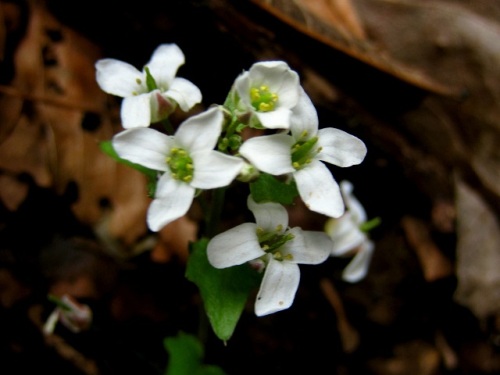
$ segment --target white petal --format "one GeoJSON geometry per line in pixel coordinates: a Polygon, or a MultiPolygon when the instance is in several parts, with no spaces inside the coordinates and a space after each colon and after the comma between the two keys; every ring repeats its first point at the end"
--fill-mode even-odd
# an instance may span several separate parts
{"type": "Polygon", "coordinates": [[[332,240],[332,255],[337,256],[341,256],[361,245],[366,239],[366,235],[359,228],[359,224],[354,221],[350,212],[346,212],[344,215],[336,219],[329,219],[325,225],[325,232],[329,235],[332,240]]]}
{"type": "Polygon", "coordinates": [[[223,115],[221,111],[218,107],[214,107],[197,115],[191,117],[186,120],[180,125],[175,134],[176,142],[188,151],[191,152],[212,150],[215,146],[222,130],[223,115]]]}
{"type": "Polygon", "coordinates": [[[150,60],[146,65],[149,69],[151,74],[155,80],[157,85],[160,90],[164,91],[170,88],[170,86],[176,75],[177,71],[181,65],[183,65],[185,61],[185,56],[179,47],[175,44],[162,44],[155,49],[150,60]]]}
{"type": "Polygon", "coordinates": [[[363,244],[361,248],[348,265],[343,271],[342,278],[346,281],[353,283],[359,281],[365,277],[369,269],[370,263],[375,246],[372,241],[367,240],[363,244]]]}
{"type": "Polygon", "coordinates": [[[202,94],[198,87],[189,81],[185,79],[179,77],[174,79],[169,89],[165,94],[168,97],[172,99],[177,102],[179,106],[183,111],[187,111],[191,109],[194,105],[200,103],[202,99],[202,94]]]}
{"type": "Polygon", "coordinates": [[[255,63],[250,69],[249,74],[252,87],[258,87],[262,85],[268,86],[270,91],[278,94],[278,107],[291,108],[297,104],[300,94],[300,82],[298,74],[294,71],[283,61],[268,61],[255,63]]]}
{"type": "Polygon", "coordinates": [[[315,159],[306,167],[293,173],[300,196],[303,201],[310,210],[323,214],[327,216],[336,218],[341,216],[344,212],[345,208],[338,184],[334,179],[331,173],[325,165],[315,159]]]}
{"type": "Polygon", "coordinates": [[[319,135],[318,146],[322,147],[322,151],[316,156],[321,160],[340,167],[347,167],[361,163],[365,157],[367,152],[365,144],[358,138],[348,133],[336,128],[324,128],[319,130],[319,135]]]}
{"type": "Polygon", "coordinates": [[[269,129],[288,129],[290,124],[291,110],[287,108],[278,108],[274,110],[267,112],[261,112],[255,111],[254,113],[257,117],[262,126],[269,129]]]}
{"type": "Polygon", "coordinates": [[[151,93],[147,93],[136,96],[130,96],[123,99],[121,106],[121,114],[122,126],[126,129],[138,127],[148,127],[152,123],[151,112],[151,93]]]}
{"type": "Polygon", "coordinates": [[[279,84],[283,78],[279,76],[291,70],[289,66],[285,61],[265,61],[254,63],[249,70],[249,74],[252,80],[255,84],[259,86],[274,80],[279,84]]]}
{"type": "Polygon", "coordinates": [[[345,201],[346,208],[348,209],[351,214],[353,221],[359,225],[367,221],[367,216],[366,212],[364,208],[359,201],[353,194],[353,184],[345,180],[340,182],[340,188],[345,201]]]}
{"type": "Polygon", "coordinates": [[[288,308],[292,305],[300,280],[300,270],[298,265],[294,263],[277,261],[271,258],[266,268],[260,288],[256,298],[255,307],[255,315],[262,316],[277,312],[288,308]]]}
{"type": "Polygon", "coordinates": [[[121,158],[125,159],[152,169],[165,172],[168,168],[165,159],[173,143],[172,138],[160,132],[150,128],[135,128],[126,130],[115,135],[112,140],[112,144],[115,150],[121,158]]]}
{"type": "Polygon", "coordinates": [[[256,225],[253,223],[245,223],[237,226],[217,235],[210,240],[207,247],[207,254],[210,264],[216,268],[225,268],[241,264],[258,258],[266,253],[260,247],[256,233],[256,225]]]}
{"type": "Polygon", "coordinates": [[[307,133],[307,140],[317,135],[319,122],[316,109],[309,97],[302,88],[301,90],[301,95],[298,103],[292,110],[292,115],[290,119],[290,130],[295,140],[300,140],[303,133],[307,133]]]}
{"type": "Polygon", "coordinates": [[[249,73],[248,71],[245,71],[239,75],[236,79],[233,86],[241,101],[243,106],[247,109],[253,108],[251,104],[250,93],[250,83],[251,85],[249,73]]]}
{"type": "Polygon", "coordinates": [[[342,180],[339,184],[341,191],[344,196],[344,197],[351,196],[353,193],[354,187],[352,183],[350,181],[346,180],[342,180]]]}
{"type": "Polygon", "coordinates": [[[295,170],[292,165],[291,158],[291,147],[293,143],[293,139],[291,136],[284,134],[273,134],[273,135],[254,137],[246,140],[240,148],[239,152],[244,157],[259,170],[274,175],[280,175],[293,172],[295,170]]]}
{"type": "Polygon", "coordinates": [[[195,189],[187,184],[171,178],[168,174],[164,174],[158,182],[156,190],[155,198],[150,205],[147,214],[147,221],[149,228],[153,231],[158,231],[170,223],[186,214],[190,207],[194,197],[195,189]]]}
{"type": "Polygon", "coordinates": [[[325,233],[317,231],[303,231],[299,228],[293,228],[289,231],[294,234],[295,238],[291,241],[287,242],[283,247],[283,255],[290,254],[293,258],[290,262],[301,264],[319,264],[324,262],[329,257],[331,249],[332,243],[329,237],[325,233]]]}
{"type": "Polygon", "coordinates": [[[193,160],[194,170],[193,179],[190,184],[195,187],[201,189],[209,189],[227,186],[234,180],[241,170],[244,164],[243,160],[237,157],[227,155],[217,151],[207,151],[203,152],[195,152],[190,154],[193,160]]]}
{"type": "Polygon", "coordinates": [[[281,232],[284,232],[288,226],[288,213],[286,209],[281,205],[277,203],[272,202],[260,203],[255,202],[250,195],[247,199],[247,203],[248,207],[253,214],[255,218],[258,227],[262,228],[266,231],[275,231],[280,224],[283,228],[281,232]]]}
{"type": "Polygon", "coordinates": [[[125,97],[146,92],[146,88],[143,74],[133,66],[127,63],[113,59],[102,59],[97,61],[95,65],[96,69],[96,80],[102,90],[110,94],[121,97],[125,97]]]}

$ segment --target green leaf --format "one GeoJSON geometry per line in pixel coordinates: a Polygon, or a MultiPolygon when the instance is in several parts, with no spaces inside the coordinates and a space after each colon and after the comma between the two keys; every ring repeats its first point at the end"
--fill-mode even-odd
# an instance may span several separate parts
{"type": "Polygon", "coordinates": [[[206,312],[212,327],[217,337],[225,342],[229,340],[233,333],[252,289],[256,288],[259,284],[262,276],[246,264],[223,269],[216,269],[209,262],[206,254],[206,250],[209,240],[205,238],[191,244],[191,252],[186,271],[186,277],[198,286],[203,300],[206,312]]]}
{"type": "Polygon", "coordinates": [[[129,161],[121,158],[116,152],[112,145],[112,141],[102,141],[99,145],[101,150],[106,154],[115,160],[132,168],[144,174],[147,178],[148,183],[147,184],[148,196],[153,197],[156,189],[157,177],[158,171],[150,169],[138,164],[129,161]]]}
{"type": "Polygon", "coordinates": [[[220,368],[216,366],[203,364],[204,350],[200,341],[194,336],[180,331],[177,337],[167,337],[164,341],[165,348],[169,353],[169,359],[165,374],[166,375],[225,375],[225,372],[220,368]]]}
{"type": "Polygon", "coordinates": [[[250,183],[250,190],[253,200],[258,203],[269,202],[275,202],[284,205],[290,205],[298,195],[298,191],[294,181],[288,182],[281,181],[271,175],[262,172],[254,182],[250,183]]]}

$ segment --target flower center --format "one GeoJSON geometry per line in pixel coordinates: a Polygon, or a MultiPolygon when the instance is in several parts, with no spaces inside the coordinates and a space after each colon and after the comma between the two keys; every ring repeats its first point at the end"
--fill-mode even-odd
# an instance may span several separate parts
{"type": "Polygon", "coordinates": [[[275,231],[266,232],[261,228],[257,228],[257,234],[260,246],[267,253],[272,254],[273,258],[280,261],[287,260],[292,260],[293,258],[291,254],[285,254],[284,256],[280,250],[283,245],[287,242],[294,239],[294,235],[288,231],[282,232],[283,225],[277,226],[275,231]]]}
{"type": "Polygon", "coordinates": [[[258,87],[254,87],[250,89],[250,93],[251,103],[255,110],[262,112],[266,112],[274,110],[275,107],[278,100],[278,95],[269,91],[269,87],[264,85],[258,87]]]}
{"type": "Polygon", "coordinates": [[[321,147],[314,148],[318,140],[317,136],[309,139],[305,141],[299,141],[294,144],[291,148],[292,166],[297,170],[301,169],[306,165],[310,163],[317,154],[321,151],[321,147]]]}
{"type": "Polygon", "coordinates": [[[194,169],[192,160],[188,153],[184,149],[178,148],[172,148],[170,155],[166,158],[166,162],[170,168],[171,176],[175,179],[180,180],[186,182],[190,182],[193,178],[193,173],[194,169]]]}

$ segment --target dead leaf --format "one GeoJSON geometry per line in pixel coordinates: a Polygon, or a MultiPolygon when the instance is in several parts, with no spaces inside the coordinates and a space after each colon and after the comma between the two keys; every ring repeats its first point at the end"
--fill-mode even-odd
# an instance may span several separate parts
{"type": "Polygon", "coordinates": [[[5,175],[0,175],[0,199],[6,206],[9,211],[15,211],[24,200],[26,198],[28,191],[28,186],[15,177],[3,174],[5,175]]]}
{"type": "Polygon", "coordinates": [[[500,275],[499,271],[500,263],[500,224],[496,215],[478,193],[462,181],[457,180],[457,226],[458,236],[456,268],[458,283],[454,298],[472,311],[482,320],[499,313],[500,309],[500,275]]]}
{"type": "Polygon", "coordinates": [[[377,358],[369,362],[373,374],[388,375],[435,375],[439,373],[439,367],[441,362],[439,353],[435,347],[421,340],[415,340],[410,342],[400,344],[394,348],[394,357],[385,359],[377,358]]]}
{"type": "Polygon", "coordinates": [[[313,27],[314,20],[318,18],[331,25],[334,25],[345,38],[363,40],[366,36],[363,27],[351,0],[310,0],[306,1],[293,1],[300,9],[304,9],[304,16],[309,27],[313,27]],[[315,19],[310,19],[310,24],[307,18],[307,13],[312,13],[315,17],[315,19]]]}
{"type": "Polygon", "coordinates": [[[331,281],[323,277],[320,282],[320,286],[324,295],[334,310],[337,316],[337,323],[344,352],[351,353],[357,349],[360,343],[359,333],[357,331],[350,323],[345,310],[340,296],[338,292],[331,281]]]}
{"type": "MultiPolygon", "coordinates": [[[[99,48],[84,37],[58,21],[45,8],[42,2],[34,1],[29,3],[28,25],[25,35],[17,47],[14,55],[15,75],[10,85],[0,87],[0,106],[3,122],[0,149],[0,168],[15,177],[25,173],[31,175],[39,186],[52,188],[59,194],[68,193],[68,188],[74,197],[72,209],[76,217],[84,224],[94,227],[101,225],[101,232],[107,238],[111,237],[125,249],[132,245],[147,233],[145,214],[149,201],[145,189],[145,178],[136,171],[119,164],[100,150],[99,143],[110,139],[121,127],[116,115],[118,108],[109,109],[109,96],[100,89],[95,80],[95,61],[101,57],[99,48]],[[102,226],[104,214],[108,218],[104,232],[102,226]]],[[[20,198],[10,197],[7,207],[15,207],[20,198]]],[[[6,192],[0,196],[6,198],[6,192]]]]}
{"type": "Polygon", "coordinates": [[[415,68],[396,59],[386,50],[364,38],[364,25],[358,19],[358,13],[354,10],[356,6],[349,1],[326,0],[310,2],[306,0],[296,0],[292,2],[285,0],[250,0],[255,4],[297,30],[319,41],[360,61],[417,87],[440,94],[453,96],[457,95],[456,90],[431,78],[415,68]]]}
{"type": "Polygon", "coordinates": [[[453,274],[453,268],[450,260],[446,258],[431,238],[430,231],[425,222],[412,217],[407,216],[402,219],[402,226],[411,247],[415,252],[421,265],[425,280],[429,282],[435,281],[439,279],[448,277],[453,274]]]}

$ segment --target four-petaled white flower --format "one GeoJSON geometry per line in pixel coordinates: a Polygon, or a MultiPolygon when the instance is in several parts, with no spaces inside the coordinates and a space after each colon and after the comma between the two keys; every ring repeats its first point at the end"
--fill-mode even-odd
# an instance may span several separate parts
{"type": "Polygon", "coordinates": [[[253,64],[249,71],[245,71],[235,80],[234,89],[236,94],[237,112],[244,114],[250,114],[250,123],[253,125],[259,125],[265,128],[272,129],[288,129],[291,115],[291,109],[297,104],[300,94],[300,84],[298,74],[294,71],[283,61],[267,61],[253,64]]]}
{"type": "Polygon", "coordinates": [[[125,129],[136,127],[147,127],[152,123],[165,119],[178,106],[184,111],[188,111],[196,104],[201,102],[202,96],[198,87],[184,78],[176,77],[177,71],[185,61],[185,56],[179,47],[175,44],[163,44],[155,49],[150,60],[145,66],[142,72],[130,64],[114,59],[101,59],[96,62],[96,79],[102,90],[110,94],[124,98],[121,105],[121,113],[122,125],[125,129]]]}
{"type": "Polygon", "coordinates": [[[345,208],[338,184],[327,167],[322,161],[341,167],[348,167],[361,163],[367,152],[365,144],[359,139],[339,129],[331,128],[318,129],[318,118],[316,109],[303,89],[299,103],[294,107],[290,125],[291,135],[282,133],[256,137],[246,140],[238,152],[258,169],[272,175],[292,174],[301,198],[310,210],[335,218],[344,214],[345,208]]]}
{"type": "Polygon", "coordinates": [[[343,271],[342,276],[343,279],[350,282],[356,282],[364,278],[367,273],[374,248],[374,244],[365,232],[360,229],[362,225],[367,222],[367,216],[364,208],[359,201],[353,194],[353,185],[348,181],[344,180],[339,184],[346,204],[347,210],[340,218],[330,218],[325,224],[325,232],[329,235],[332,240],[333,244],[331,251],[331,256],[343,256],[355,252],[354,257],[343,271]]]}
{"type": "Polygon", "coordinates": [[[225,268],[249,262],[261,261],[265,267],[262,282],[255,303],[255,312],[258,317],[289,308],[292,304],[299,285],[300,277],[299,264],[320,264],[328,258],[332,244],[330,239],[324,232],[304,231],[299,228],[288,228],[288,214],[285,208],[279,204],[271,202],[258,204],[249,196],[247,202],[255,218],[256,223],[244,223],[215,236],[209,243],[207,249],[208,260],[215,268],[225,268]]]}
{"type": "Polygon", "coordinates": [[[196,189],[210,189],[228,186],[239,173],[244,164],[243,160],[237,157],[224,154],[218,151],[213,150],[221,132],[223,120],[223,114],[218,107],[214,107],[204,112],[189,118],[182,123],[172,137],[151,128],[136,128],[126,130],[114,136],[112,142],[114,148],[120,157],[151,169],[163,172],[157,183],[156,192],[147,214],[147,222],[150,230],[157,231],[174,220],[184,215],[188,210],[193,200],[196,189]]]}

